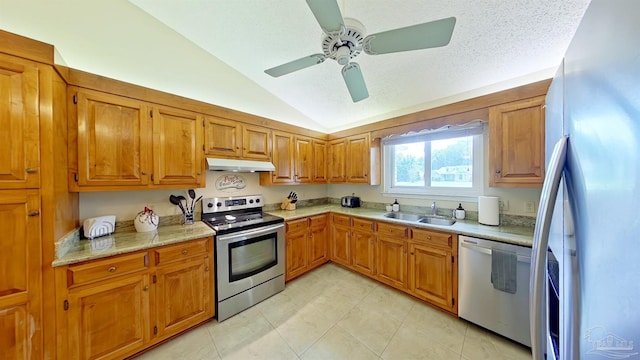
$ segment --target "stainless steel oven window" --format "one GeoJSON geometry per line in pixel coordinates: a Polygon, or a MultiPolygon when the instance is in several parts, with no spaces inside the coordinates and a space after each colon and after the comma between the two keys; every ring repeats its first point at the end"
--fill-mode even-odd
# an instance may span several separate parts
{"type": "Polygon", "coordinates": [[[277,265],[278,261],[277,246],[277,232],[241,241],[231,243],[228,245],[229,259],[229,282],[237,281],[254,275],[277,265]]]}

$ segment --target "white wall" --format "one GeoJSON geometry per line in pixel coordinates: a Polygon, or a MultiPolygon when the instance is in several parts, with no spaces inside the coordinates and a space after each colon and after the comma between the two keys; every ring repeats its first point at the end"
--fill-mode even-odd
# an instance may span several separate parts
{"type": "MultiPolygon", "coordinates": [[[[177,189],[173,190],[158,190],[80,193],[80,220],[82,221],[87,218],[102,215],[116,215],[118,221],[133,219],[138,212],[143,210],[145,206],[152,208],[159,216],[176,215],[181,214],[180,209],[169,202],[169,196],[173,194],[188,197],[184,189],[177,189]]],[[[259,186],[259,173],[245,173],[235,174],[244,178],[247,185],[244,189],[236,190],[217,191],[215,185],[216,180],[221,176],[229,175],[235,173],[221,172],[206,172],[206,188],[195,189],[198,196],[202,195],[206,197],[241,195],[264,194],[266,204],[279,203],[292,191],[296,192],[300,200],[323,198],[327,196],[327,185],[281,186],[259,186]]]]}

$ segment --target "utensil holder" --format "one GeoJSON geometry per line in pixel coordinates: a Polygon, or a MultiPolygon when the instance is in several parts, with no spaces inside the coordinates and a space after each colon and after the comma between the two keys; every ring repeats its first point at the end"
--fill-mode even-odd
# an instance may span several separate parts
{"type": "Polygon", "coordinates": [[[193,213],[186,213],[184,214],[183,223],[185,225],[193,225],[194,223],[194,217],[193,213]]]}

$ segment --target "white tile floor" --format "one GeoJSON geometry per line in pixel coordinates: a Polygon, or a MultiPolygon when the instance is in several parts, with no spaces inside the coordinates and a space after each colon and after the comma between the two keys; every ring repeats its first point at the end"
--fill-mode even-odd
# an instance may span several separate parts
{"type": "Polygon", "coordinates": [[[327,264],[287,284],[284,291],[249,309],[221,323],[212,321],[142,355],[137,359],[225,359],[323,359],[458,359],[463,360],[486,359],[532,359],[529,349],[467,322],[445,314],[407,295],[332,264],[327,264]]]}

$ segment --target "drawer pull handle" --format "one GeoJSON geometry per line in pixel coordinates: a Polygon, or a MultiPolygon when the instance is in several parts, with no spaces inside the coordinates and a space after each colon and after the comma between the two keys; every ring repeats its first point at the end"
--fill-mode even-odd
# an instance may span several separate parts
{"type": "Polygon", "coordinates": [[[209,272],[209,267],[205,267],[205,272],[209,272]]]}
{"type": "Polygon", "coordinates": [[[27,168],[26,167],[25,172],[30,174],[32,173],[36,173],[37,171],[37,169],[35,168],[27,168]]]}
{"type": "Polygon", "coordinates": [[[109,270],[107,271],[112,273],[116,271],[118,269],[114,266],[112,266],[108,269],[109,270]]]}
{"type": "Polygon", "coordinates": [[[188,253],[188,252],[186,249],[182,251],[183,256],[184,255],[187,255],[188,253]]]}
{"type": "Polygon", "coordinates": [[[431,240],[431,236],[429,234],[427,237],[428,240],[431,240]]]}
{"type": "Polygon", "coordinates": [[[145,292],[149,290],[149,286],[148,285],[144,287],[143,290],[144,292],[145,290],[145,292]]]}
{"type": "Polygon", "coordinates": [[[35,210],[37,211],[30,211],[26,214],[31,217],[32,217],[36,216],[40,214],[39,211],[35,210]]]}
{"type": "Polygon", "coordinates": [[[141,171],[141,175],[147,175],[147,172],[145,171],[141,171]]]}

